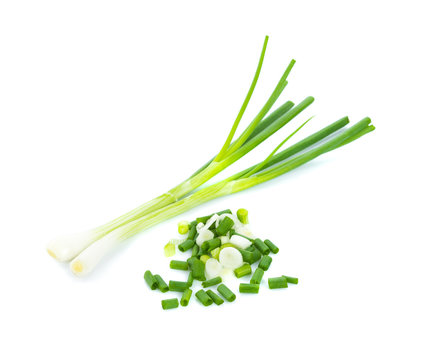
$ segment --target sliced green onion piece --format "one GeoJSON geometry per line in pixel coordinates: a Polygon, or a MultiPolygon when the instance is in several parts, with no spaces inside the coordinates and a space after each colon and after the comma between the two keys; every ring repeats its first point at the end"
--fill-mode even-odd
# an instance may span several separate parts
{"type": "Polygon", "coordinates": [[[187,306],[190,300],[192,294],[192,290],[188,288],[183,293],[180,302],[181,306],[187,306]]]}
{"type": "Polygon", "coordinates": [[[164,247],[164,254],[166,257],[170,257],[175,255],[175,244],[170,241],[164,247]]]}
{"type": "Polygon", "coordinates": [[[206,241],[202,243],[201,248],[204,251],[210,251],[220,246],[221,245],[221,241],[220,238],[213,238],[213,239],[206,241]]]}
{"type": "Polygon", "coordinates": [[[195,241],[193,240],[186,240],[178,246],[178,249],[182,252],[184,252],[190,249],[195,245],[195,241]]]}
{"type": "Polygon", "coordinates": [[[193,274],[193,278],[200,281],[204,281],[206,280],[205,275],[205,263],[200,260],[195,258],[189,262],[190,258],[188,261],[189,264],[193,274]]]}
{"type": "Polygon", "coordinates": [[[287,283],[294,284],[298,284],[298,278],[286,276],[287,275],[283,275],[284,278],[286,279],[287,283]]]}
{"type": "Polygon", "coordinates": [[[236,248],[241,249],[245,249],[251,246],[252,243],[244,236],[242,236],[238,234],[233,234],[230,239],[230,243],[234,245],[236,248]]]}
{"type": "Polygon", "coordinates": [[[277,254],[279,252],[279,248],[273,243],[270,240],[266,239],[265,241],[264,239],[264,244],[268,247],[273,254],[277,254]]]}
{"type": "Polygon", "coordinates": [[[186,282],[170,280],[169,283],[169,289],[170,291],[183,292],[188,288],[189,288],[189,284],[186,282]]]}
{"type": "Polygon", "coordinates": [[[239,292],[242,293],[253,293],[257,294],[259,291],[259,286],[260,285],[256,284],[240,283],[239,288],[239,292]]]}
{"type": "Polygon", "coordinates": [[[220,305],[224,303],[224,301],[221,297],[211,290],[207,290],[206,292],[207,294],[213,301],[216,305],[220,305]]]}
{"type": "Polygon", "coordinates": [[[217,233],[219,236],[223,236],[230,230],[231,230],[234,224],[234,222],[230,217],[226,216],[223,220],[220,221],[219,225],[216,229],[217,233]]]}
{"type": "Polygon", "coordinates": [[[220,247],[218,247],[216,248],[212,250],[211,249],[211,254],[212,258],[216,259],[217,260],[218,260],[220,251],[221,250],[220,247]]]}
{"type": "Polygon", "coordinates": [[[237,217],[239,221],[243,224],[248,224],[248,211],[246,209],[242,208],[237,210],[237,217]]]}
{"type": "Polygon", "coordinates": [[[216,285],[222,282],[222,278],[219,276],[216,277],[208,280],[207,280],[201,283],[204,288],[216,285]]]}
{"type": "Polygon", "coordinates": [[[207,260],[207,261],[205,264],[205,269],[206,277],[210,279],[219,276],[221,273],[223,268],[220,262],[215,259],[211,258],[207,260]]]}
{"type": "Polygon", "coordinates": [[[279,277],[271,278],[268,278],[268,284],[270,289],[286,288],[288,287],[287,283],[287,279],[283,276],[279,277]]]}
{"type": "Polygon", "coordinates": [[[256,248],[252,251],[253,256],[253,260],[252,260],[253,262],[251,263],[254,263],[261,259],[261,255],[262,256],[260,251],[256,248]]]}
{"type": "Polygon", "coordinates": [[[260,268],[257,268],[254,273],[252,277],[251,278],[250,283],[253,284],[260,284],[263,276],[264,274],[264,270],[260,268]]]}
{"type": "Polygon", "coordinates": [[[170,262],[170,267],[171,269],[180,270],[188,270],[189,267],[187,262],[186,261],[172,260],[170,262]]]}
{"type": "Polygon", "coordinates": [[[220,215],[228,213],[228,214],[232,214],[232,213],[230,209],[226,209],[209,215],[208,216],[198,217],[196,220],[197,223],[204,223],[204,224],[215,214],[220,215]]]}
{"type": "Polygon", "coordinates": [[[252,252],[240,249],[239,248],[239,252],[241,253],[244,263],[245,262],[249,264],[252,264],[254,259],[253,253],[252,252]]]}
{"type": "Polygon", "coordinates": [[[204,306],[208,306],[212,304],[213,302],[213,301],[204,290],[202,290],[202,289],[195,293],[195,295],[198,299],[204,306]]]}
{"type": "Polygon", "coordinates": [[[219,261],[223,266],[232,270],[233,270],[243,265],[243,261],[241,253],[235,248],[233,247],[226,247],[221,250],[219,256],[219,261]]]}
{"type": "Polygon", "coordinates": [[[232,302],[236,299],[236,295],[225,285],[224,284],[220,284],[217,288],[217,290],[228,302],[232,302]]]}
{"type": "Polygon", "coordinates": [[[158,285],[158,289],[163,293],[164,293],[170,290],[167,284],[162,278],[159,274],[154,275],[154,276],[156,280],[158,285]]]}
{"type": "Polygon", "coordinates": [[[268,255],[270,252],[270,250],[267,246],[261,239],[258,238],[254,240],[254,246],[264,255],[268,255]]]}
{"type": "Polygon", "coordinates": [[[250,265],[249,264],[245,264],[240,267],[234,270],[234,273],[237,278],[240,278],[247,275],[251,274],[252,270],[250,265]]]}
{"type": "Polygon", "coordinates": [[[151,271],[147,270],[144,274],[144,278],[146,282],[150,288],[151,290],[155,290],[158,286],[158,283],[156,278],[152,275],[151,271]]]}
{"type": "Polygon", "coordinates": [[[264,255],[261,260],[258,266],[260,268],[265,271],[267,271],[269,268],[272,261],[272,258],[270,256],[266,255],[264,255]]]}
{"type": "Polygon", "coordinates": [[[187,282],[189,287],[191,287],[193,284],[193,275],[192,271],[190,271],[188,277],[187,282]]]}
{"type": "Polygon", "coordinates": [[[178,299],[177,298],[174,298],[170,299],[166,299],[161,301],[162,307],[165,310],[173,309],[178,307],[179,305],[178,299]]]}
{"type": "Polygon", "coordinates": [[[182,221],[178,223],[178,230],[179,234],[183,235],[187,233],[188,233],[189,229],[189,222],[186,221],[182,221]]]}
{"type": "Polygon", "coordinates": [[[194,240],[196,235],[197,231],[196,227],[197,223],[196,221],[192,222],[191,222],[189,226],[189,230],[187,239],[190,240],[194,240]]]}
{"type": "Polygon", "coordinates": [[[200,256],[200,259],[205,265],[209,258],[211,257],[209,255],[204,254],[200,256]]]}
{"type": "Polygon", "coordinates": [[[199,251],[199,246],[197,244],[194,244],[193,248],[192,246],[192,252],[191,256],[194,257],[192,256],[197,256],[199,251]]]}

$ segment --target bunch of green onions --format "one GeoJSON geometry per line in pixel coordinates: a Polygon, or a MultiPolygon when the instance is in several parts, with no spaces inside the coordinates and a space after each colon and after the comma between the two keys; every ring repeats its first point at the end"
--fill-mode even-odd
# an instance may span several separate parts
{"type": "Polygon", "coordinates": [[[251,122],[237,139],[233,140],[235,133],[250,100],[257,82],[263,62],[268,40],[266,35],[256,71],[247,95],[224,143],[218,154],[205,164],[186,180],[159,196],[131,211],[103,225],[86,232],[58,238],[49,243],[47,249],[48,253],[57,260],[64,262],[71,261],[70,266],[73,273],[80,276],[90,273],[106,254],[110,253],[119,243],[148,228],[174,217],[215,198],[235,193],[273,179],[306,163],[327,152],[347,144],[374,130],[370,118],[365,118],[348,128],[342,129],[350,122],[346,116],[280,152],[279,149],[311,119],[306,121],[287,137],[261,162],[212,185],[196,190],[202,185],[226,168],[244,156],[297,116],[314,101],[313,97],[308,97],[296,105],[288,100],[266,117],[288,83],[287,78],[296,61],[291,61],[265,104],[251,122]]]}

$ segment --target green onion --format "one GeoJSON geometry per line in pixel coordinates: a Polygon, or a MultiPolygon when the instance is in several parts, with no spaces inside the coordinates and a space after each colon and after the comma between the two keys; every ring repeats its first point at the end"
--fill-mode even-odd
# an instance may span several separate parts
{"type": "Polygon", "coordinates": [[[260,268],[257,268],[254,273],[252,277],[251,278],[250,283],[253,284],[260,284],[264,274],[264,270],[260,268]]]}
{"type": "Polygon", "coordinates": [[[193,284],[193,275],[192,271],[190,271],[188,276],[187,283],[190,288],[193,284]]]}
{"type": "Polygon", "coordinates": [[[228,302],[232,302],[236,299],[236,295],[225,285],[224,284],[220,284],[217,288],[217,290],[228,302]]]}
{"type": "Polygon", "coordinates": [[[189,229],[189,222],[186,221],[182,221],[178,223],[178,230],[179,234],[183,235],[187,233],[188,233],[189,229]]]}
{"type": "Polygon", "coordinates": [[[239,292],[242,293],[253,293],[257,294],[259,291],[259,286],[260,285],[256,284],[240,283],[239,288],[239,292]]]}
{"type": "Polygon", "coordinates": [[[216,285],[222,282],[222,278],[219,276],[216,277],[208,280],[207,280],[201,283],[204,288],[216,285]]]}
{"type": "Polygon", "coordinates": [[[258,266],[260,268],[265,271],[267,271],[271,265],[272,259],[270,256],[266,255],[264,255],[261,260],[258,266]]]}
{"type": "Polygon", "coordinates": [[[192,294],[192,290],[188,288],[189,289],[184,290],[184,291],[181,298],[180,302],[181,306],[187,306],[190,300],[192,294]]]}
{"type": "Polygon", "coordinates": [[[252,251],[252,261],[251,265],[252,264],[256,262],[261,259],[261,255],[262,256],[260,251],[256,248],[252,251]]]}
{"type": "Polygon", "coordinates": [[[243,261],[249,264],[252,264],[254,261],[254,256],[252,252],[246,250],[238,249],[242,256],[243,261]]]}
{"type": "Polygon", "coordinates": [[[166,257],[170,257],[175,255],[175,245],[174,243],[170,241],[164,247],[164,254],[166,257]]]}
{"type": "Polygon", "coordinates": [[[206,292],[207,294],[213,301],[216,305],[220,305],[224,303],[224,301],[221,297],[211,290],[207,290],[206,292]]]}
{"type": "Polygon", "coordinates": [[[200,259],[205,265],[206,263],[210,257],[210,256],[205,254],[200,256],[200,259]]]}
{"type": "Polygon", "coordinates": [[[186,240],[178,246],[178,249],[182,252],[184,252],[194,247],[195,243],[195,241],[191,240],[186,240]]]}
{"type": "Polygon", "coordinates": [[[203,242],[203,244],[201,246],[202,250],[205,251],[210,251],[218,247],[220,247],[221,243],[221,242],[220,238],[213,238],[213,239],[203,242]]]}
{"type": "Polygon", "coordinates": [[[257,239],[254,240],[254,246],[264,255],[268,255],[270,253],[270,249],[267,246],[262,240],[257,238],[257,239]]]}
{"type": "Polygon", "coordinates": [[[234,222],[230,217],[226,216],[223,220],[220,221],[219,225],[216,229],[216,231],[219,236],[223,236],[233,227],[234,223],[234,222]]]}
{"type": "MultiPolygon", "coordinates": [[[[286,86],[288,76],[295,62],[292,60],[264,105],[241,135],[232,142],[234,134],[244,112],[257,80],[267,42],[266,38],[254,80],[239,113],[223,146],[215,157],[189,178],[160,196],[112,221],[88,232],[54,240],[48,247],[49,254],[61,261],[68,261],[73,259],[70,266],[73,273],[80,276],[90,273],[103,257],[113,250],[123,241],[140,232],[213,199],[241,191],[271,180],[288,172],[324,154],[347,144],[374,130],[369,117],[331,137],[328,136],[349,123],[347,117],[281,151],[276,152],[294,133],[285,138],[263,161],[228,178],[196,191],[200,186],[247,154],[298,115],[314,101],[313,97],[308,97],[296,106],[291,103],[277,115],[272,114],[265,118],[286,86]]],[[[193,240],[196,236],[193,232],[193,226],[189,226],[188,240],[193,240]]],[[[299,131],[306,122],[295,131],[299,131]]]]}
{"type": "Polygon", "coordinates": [[[210,215],[201,217],[198,217],[196,220],[197,223],[204,223],[204,224],[215,214],[220,215],[228,213],[228,214],[232,214],[231,210],[230,209],[227,209],[220,211],[210,215]]]}
{"type": "Polygon", "coordinates": [[[198,255],[199,250],[199,246],[197,244],[193,244],[195,245],[192,248],[192,252],[191,256],[193,257],[198,255]]]}
{"type": "Polygon", "coordinates": [[[189,267],[187,262],[185,261],[171,260],[170,263],[170,267],[171,269],[180,270],[188,270],[189,267]]]}
{"type": "Polygon", "coordinates": [[[195,293],[195,295],[198,299],[204,306],[208,306],[212,304],[213,302],[213,301],[204,290],[202,290],[202,289],[195,293]]]}
{"type": "Polygon", "coordinates": [[[164,293],[170,290],[167,284],[162,278],[159,274],[154,275],[154,276],[156,280],[158,285],[158,289],[163,293],[164,293]]]}
{"type": "Polygon", "coordinates": [[[144,278],[146,282],[150,288],[151,290],[155,290],[158,286],[158,283],[156,278],[152,275],[151,271],[147,270],[144,274],[144,278]]]}
{"type": "Polygon", "coordinates": [[[268,247],[273,254],[277,254],[279,252],[279,248],[269,240],[267,238],[265,241],[264,239],[264,244],[268,247]]]}
{"type": "Polygon", "coordinates": [[[165,310],[173,309],[178,307],[179,303],[177,298],[174,298],[172,299],[161,300],[162,308],[165,310]]]}
{"type": "Polygon", "coordinates": [[[237,278],[240,278],[247,275],[251,274],[252,270],[250,265],[249,264],[245,264],[240,267],[234,270],[234,273],[237,278]]]}
{"type": "Polygon", "coordinates": [[[237,210],[237,217],[239,221],[243,224],[248,224],[248,211],[245,209],[242,208],[237,210]]]}
{"type": "Polygon", "coordinates": [[[192,271],[193,277],[195,279],[199,281],[205,281],[205,264],[201,260],[194,258],[190,263],[188,259],[188,262],[192,271]]]}
{"type": "Polygon", "coordinates": [[[191,222],[189,226],[189,230],[187,240],[194,240],[197,232],[196,225],[197,225],[196,221],[192,222],[191,222]]]}
{"type": "Polygon", "coordinates": [[[221,248],[219,247],[220,248],[216,248],[211,251],[211,254],[212,258],[216,259],[217,260],[219,259],[219,255],[221,248]]]}
{"type": "Polygon", "coordinates": [[[285,277],[281,276],[282,277],[268,278],[268,284],[270,289],[286,288],[288,287],[287,283],[287,279],[285,277]]]}
{"type": "Polygon", "coordinates": [[[298,284],[298,278],[286,276],[287,275],[283,275],[284,278],[286,279],[287,283],[296,284],[298,284]]]}
{"type": "Polygon", "coordinates": [[[186,282],[170,280],[169,283],[169,289],[170,291],[183,292],[188,288],[189,288],[189,284],[186,282]]]}

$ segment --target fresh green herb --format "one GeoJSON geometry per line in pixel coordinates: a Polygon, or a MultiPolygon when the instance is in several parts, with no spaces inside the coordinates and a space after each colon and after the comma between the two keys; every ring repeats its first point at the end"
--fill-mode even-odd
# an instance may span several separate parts
{"type": "Polygon", "coordinates": [[[166,299],[161,301],[162,307],[165,310],[173,309],[178,307],[179,305],[178,299],[176,298],[172,298],[174,299],[166,299]]]}
{"type": "Polygon", "coordinates": [[[260,284],[264,274],[264,270],[260,268],[257,268],[254,273],[252,277],[251,278],[250,283],[253,284],[260,284]]]}
{"type": "Polygon", "coordinates": [[[268,247],[273,254],[277,254],[279,252],[279,248],[273,243],[270,240],[266,239],[265,241],[264,239],[264,244],[268,247]]]}
{"type": "Polygon", "coordinates": [[[232,302],[236,299],[236,295],[225,285],[224,284],[220,284],[217,288],[217,290],[228,302],[232,302]]]}
{"type": "Polygon", "coordinates": [[[251,274],[252,270],[250,265],[249,264],[245,264],[240,267],[234,270],[234,273],[237,278],[240,278],[247,275],[251,274]]]}
{"type": "Polygon", "coordinates": [[[188,288],[189,289],[185,289],[182,295],[180,302],[181,306],[187,306],[190,300],[192,294],[192,290],[188,288]]]}
{"type": "Polygon", "coordinates": [[[158,275],[154,275],[155,278],[158,285],[157,285],[159,290],[163,293],[164,293],[170,290],[166,282],[163,280],[161,276],[157,274],[158,275]]]}
{"type": "Polygon", "coordinates": [[[212,304],[213,302],[213,301],[204,290],[202,290],[202,289],[195,293],[195,295],[198,299],[204,306],[208,306],[212,304]]]}
{"type": "Polygon", "coordinates": [[[254,240],[254,246],[264,255],[268,255],[270,253],[270,249],[267,246],[262,240],[257,238],[257,239],[254,240]]]}
{"type": "Polygon", "coordinates": [[[259,286],[260,285],[256,284],[240,283],[239,288],[239,292],[242,293],[253,293],[257,294],[259,291],[259,286]]]}
{"type": "Polygon", "coordinates": [[[189,223],[186,221],[182,221],[178,223],[178,230],[179,234],[183,235],[187,233],[188,233],[189,229],[189,223]]]}
{"type": "Polygon", "coordinates": [[[270,256],[266,255],[264,255],[261,260],[258,266],[260,268],[265,271],[267,271],[271,265],[272,259],[270,256]]]}
{"type": "Polygon", "coordinates": [[[158,283],[156,278],[152,275],[151,271],[147,270],[144,274],[144,278],[146,282],[151,289],[151,290],[155,290],[158,286],[158,283]]]}
{"type": "Polygon", "coordinates": [[[175,255],[175,245],[174,243],[170,241],[164,247],[164,255],[167,257],[171,257],[175,255]]]}
{"type": "Polygon", "coordinates": [[[288,287],[287,283],[287,279],[285,277],[281,276],[282,277],[268,278],[268,284],[270,289],[286,288],[288,287]]]}
{"type": "Polygon", "coordinates": [[[210,251],[218,247],[220,247],[221,243],[221,242],[220,238],[213,238],[213,239],[203,242],[203,244],[201,246],[202,250],[205,251],[210,251]]]}
{"type": "Polygon", "coordinates": [[[170,262],[170,267],[171,269],[180,270],[188,270],[189,267],[187,262],[186,261],[172,260],[170,262]]]}
{"type": "Polygon", "coordinates": [[[237,217],[239,221],[243,224],[248,224],[248,211],[245,209],[242,208],[237,210],[237,217]]]}
{"type": "Polygon", "coordinates": [[[183,292],[187,289],[189,288],[189,284],[186,282],[184,282],[171,280],[169,282],[169,289],[170,291],[183,292]]]}
{"type": "Polygon", "coordinates": [[[283,275],[284,278],[286,279],[287,283],[296,284],[298,284],[298,278],[286,276],[287,275],[283,275]]]}
{"type": "Polygon", "coordinates": [[[222,278],[219,276],[216,277],[208,280],[207,280],[201,283],[204,288],[216,285],[222,282],[222,278]]]}
{"type": "Polygon", "coordinates": [[[230,217],[226,216],[223,220],[220,221],[219,225],[216,229],[216,231],[219,236],[223,236],[224,235],[233,227],[234,223],[234,222],[230,217]]]}
{"type": "Polygon", "coordinates": [[[178,246],[178,247],[181,252],[184,252],[194,247],[195,243],[195,241],[191,240],[187,240],[178,246]]]}
{"type": "Polygon", "coordinates": [[[221,297],[211,290],[207,290],[206,292],[207,294],[213,301],[216,305],[220,305],[224,303],[224,301],[221,297]]]}

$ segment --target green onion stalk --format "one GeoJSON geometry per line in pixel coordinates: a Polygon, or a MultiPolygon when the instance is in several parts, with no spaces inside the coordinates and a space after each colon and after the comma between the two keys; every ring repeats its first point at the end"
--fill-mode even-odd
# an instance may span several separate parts
{"type": "Polygon", "coordinates": [[[334,133],[345,126],[348,122],[348,118],[343,118],[286,149],[276,153],[276,149],[272,151],[272,156],[266,157],[267,162],[263,161],[228,178],[204,188],[160,209],[153,211],[114,230],[82,251],[71,263],[71,271],[77,275],[85,275],[91,272],[101,259],[112,251],[118,244],[140,232],[183,213],[193,208],[211,200],[236,193],[276,178],[295,169],[300,166],[324,154],[347,144],[374,130],[369,118],[364,119],[336,134],[334,133]]]}
{"type": "Polygon", "coordinates": [[[138,219],[172,204],[193,191],[252,150],[285,125],[312,103],[314,99],[310,96],[295,107],[293,102],[288,101],[279,107],[267,117],[266,116],[281,94],[288,83],[287,78],[296,61],[291,61],[266,103],[241,135],[232,143],[234,134],[252,95],[260,73],[268,40],[266,36],[255,75],[245,99],[222,148],[216,156],[205,164],[186,180],[168,191],[127,213],[105,224],[85,232],[62,237],[53,240],[47,247],[48,253],[59,261],[70,261],[86,248],[113,231],[138,219]]]}

